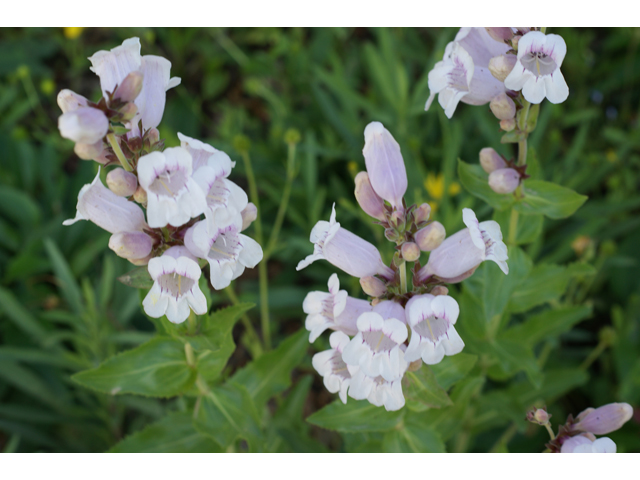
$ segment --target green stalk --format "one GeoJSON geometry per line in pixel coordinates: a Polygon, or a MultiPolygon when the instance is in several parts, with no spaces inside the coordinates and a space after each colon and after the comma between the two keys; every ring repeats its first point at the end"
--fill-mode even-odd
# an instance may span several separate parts
{"type": "Polygon", "coordinates": [[[124,169],[129,172],[133,171],[133,169],[126,158],[115,136],[112,132],[107,135],[107,139],[119,161],[124,169]]]}
{"type": "Polygon", "coordinates": [[[403,294],[407,293],[407,278],[406,267],[406,263],[407,262],[403,261],[399,268],[400,272],[401,294],[403,294]]]}
{"type": "MultiPolygon", "coordinates": [[[[240,317],[244,327],[251,339],[253,346],[253,351],[254,359],[262,355],[263,351],[261,340],[252,323],[250,319],[246,313],[240,317]]],[[[233,289],[230,285],[224,289],[226,293],[233,305],[238,305],[240,302],[233,289]]]]}

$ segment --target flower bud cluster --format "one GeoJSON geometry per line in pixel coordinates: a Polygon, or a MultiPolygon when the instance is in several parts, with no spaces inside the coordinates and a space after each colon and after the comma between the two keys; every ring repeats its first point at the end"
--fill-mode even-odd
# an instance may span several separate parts
{"type": "Polygon", "coordinates": [[[487,147],[481,150],[479,155],[480,163],[485,172],[489,173],[488,183],[493,191],[500,194],[509,194],[515,191],[524,179],[529,178],[526,172],[527,165],[518,166],[513,160],[507,160],[499,154],[493,148],[487,147]]]}
{"type": "Polygon", "coordinates": [[[309,341],[313,342],[327,329],[335,330],[330,337],[331,349],[313,356],[313,366],[324,379],[325,385],[330,392],[339,394],[341,400],[346,403],[348,397],[367,400],[373,404],[393,411],[402,408],[405,403],[402,387],[405,372],[418,370],[422,364],[437,364],[446,356],[458,354],[465,346],[454,326],[459,315],[459,306],[442,283],[455,283],[471,275],[483,260],[493,260],[507,273],[507,255],[498,224],[492,221],[479,223],[471,210],[465,209],[463,215],[467,228],[447,239],[443,224],[430,220],[431,207],[427,204],[408,206],[403,198],[407,188],[407,175],[399,144],[380,122],[371,122],[364,131],[365,143],[363,151],[366,169],[355,177],[355,197],[362,209],[384,228],[385,238],[395,244],[396,251],[390,265],[385,264],[379,251],[374,245],[345,229],[336,220],[335,204],[329,221],[319,221],[311,232],[310,240],[314,245],[314,252],[298,264],[299,270],[322,258],[350,275],[359,278],[362,289],[372,300],[368,301],[350,297],[345,290],[340,290],[337,274],[329,278],[329,292],[310,292],[304,300],[303,309],[307,316],[305,326],[310,332],[309,341]],[[409,289],[406,270],[406,263],[413,263],[412,285],[409,289]],[[428,263],[420,269],[421,252],[430,252],[428,263]]]}
{"type": "Polygon", "coordinates": [[[143,302],[144,311],[154,319],[165,315],[172,323],[184,322],[192,309],[197,315],[206,313],[208,308],[199,284],[202,263],[209,262],[211,286],[216,289],[225,288],[248,267],[253,268],[263,257],[261,246],[242,233],[257,217],[257,210],[240,187],[228,179],[235,164],[227,154],[207,144],[179,133],[180,146],[166,149],[157,128],[163,116],[167,90],[180,84],[180,78],[170,78],[171,63],[165,58],[150,55],[140,56],[140,40],[132,37],[110,51],[99,51],[90,58],[92,71],[98,75],[103,96],[96,104],[67,89],[58,94],[58,103],[63,113],[59,120],[61,135],[76,142],[74,150],[82,159],[93,159],[107,168],[114,166],[106,175],[107,188],[100,179],[100,168],[92,183],[84,186],[79,193],[76,218],[64,221],[65,226],[81,220],[88,220],[110,232],[109,248],[135,265],[146,265],[154,284],[143,302]]]}

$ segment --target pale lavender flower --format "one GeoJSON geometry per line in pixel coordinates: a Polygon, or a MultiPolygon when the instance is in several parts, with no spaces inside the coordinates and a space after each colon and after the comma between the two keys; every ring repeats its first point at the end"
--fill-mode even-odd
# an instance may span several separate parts
{"type": "Polygon", "coordinates": [[[391,381],[385,380],[382,376],[372,377],[365,374],[362,370],[349,366],[349,370],[354,369],[351,374],[352,376],[349,389],[349,396],[357,400],[367,399],[372,404],[376,406],[384,406],[387,411],[396,411],[400,409],[405,405],[405,401],[401,384],[401,378],[391,381]]]}
{"type": "Polygon", "coordinates": [[[63,113],[71,112],[77,110],[78,108],[87,106],[88,99],[83,96],[76,93],[68,89],[64,89],[59,92],[57,99],[58,106],[59,106],[63,113]]]}
{"type": "Polygon", "coordinates": [[[370,122],[364,130],[365,144],[363,153],[370,183],[375,193],[380,197],[388,202],[397,209],[402,210],[403,206],[402,200],[407,188],[407,181],[406,170],[399,145],[385,127],[379,122],[370,122]]]}
{"type": "Polygon", "coordinates": [[[336,219],[335,204],[334,204],[329,222],[320,220],[311,231],[310,240],[314,245],[314,253],[308,256],[297,265],[296,270],[301,270],[317,260],[324,259],[349,274],[359,278],[378,274],[386,278],[394,278],[394,272],[390,268],[383,264],[379,251],[375,246],[340,226],[336,219]]]}
{"type": "Polygon", "coordinates": [[[515,169],[509,168],[504,168],[498,169],[490,173],[488,180],[489,185],[494,192],[501,194],[509,194],[516,190],[520,183],[521,177],[519,173],[515,169]]]}
{"type": "Polygon", "coordinates": [[[369,179],[369,176],[367,172],[359,172],[355,178],[355,196],[358,203],[365,213],[376,219],[383,221],[385,220],[385,216],[384,201],[374,190],[369,179]]]}
{"type": "Polygon", "coordinates": [[[621,428],[633,415],[633,408],[628,403],[612,403],[600,407],[596,409],[590,408],[580,413],[577,418],[577,423],[572,424],[572,430],[588,432],[598,435],[608,434],[621,428]]]}
{"type": "Polygon", "coordinates": [[[143,259],[151,253],[153,246],[153,240],[150,236],[143,232],[117,232],[110,237],[109,244],[109,248],[113,250],[118,256],[131,260],[136,260],[143,259]]]}
{"type": "Polygon", "coordinates": [[[140,158],[138,165],[138,181],[147,193],[147,214],[149,225],[154,228],[160,228],[169,224],[175,227],[180,226],[203,213],[207,205],[205,194],[200,187],[192,177],[192,158],[188,151],[181,147],[173,147],[160,152],[153,152],[140,158]]]}
{"type": "Polygon", "coordinates": [[[329,341],[332,349],[315,354],[312,359],[312,365],[323,378],[323,382],[328,391],[332,393],[338,393],[341,400],[345,405],[347,402],[347,391],[351,382],[351,374],[347,366],[342,359],[342,352],[344,348],[349,342],[349,337],[343,332],[338,331],[331,334],[329,341]]]}
{"type": "Polygon", "coordinates": [[[450,356],[461,352],[464,347],[464,343],[454,327],[459,314],[459,306],[453,298],[447,295],[434,296],[430,294],[424,294],[412,298],[407,304],[405,309],[407,322],[411,328],[411,339],[405,353],[406,362],[412,362],[421,358],[427,364],[431,365],[439,363],[445,355],[450,356]]]}
{"type": "Polygon", "coordinates": [[[114,168],[107,174],[106,179],[107,184],[110,190],[119,196],[128,197],[133,195],[138,187],[137,178],[133,173],[125,171],[123,168],[114,168]]]}
{"type": "Polygon", "coordinates": [[[562,103],[568,98],[569,90],[565,80],[560,70],[564,58],[566,54],[566,44],[561,36],[553,34],[546,35],[539,31],[531,31],[523,36],[518,43],[518,50],[517,61],[513,69],[504,82],[506,87],[515,91],[521,90],[526,100],[534,104],[539,104],[545,97],[552,103],[562,103]]]}
{"type": "Polygon", "coordinates": [[[184,242],[186,246],[193,255],[207,260],[210,266],[210,280],[214,289],[221,289],[229,286],[231,281],[243,274],[246,267],[253,268],[263,259],[263,252],[261,246],[253,239],[240,233],[239,227],[235,224],[211,233],[208,229],[206,221],[200,221],[186,231],[184,242]]]}
{"type": "Polygon", "coordinates": [[[102,139],[107,134],[109,127],[109,121],[102,110],[90,107],[78,107],[77,109],[66,112],[61,115],[58,120],[58,125],[61,136],[81,144],[94,144],[102,139]]]}
{"type": "Polygon", "coordinates": [[[414,236],[416,243],[421,251],[426,251],[424,252],[432,251],[439,247],[446,237],[446,232],[444,227],[440,222],[434,221],[425,227],[417,231],[414,236]]]}
{"type": "Polygon", "coordinates": [[[199,316],[207,313],[206,298],[200,289],[198,281],[201,275],[201,270],[196,259],[184,246],[174,246],[165,251],[162,256],[153,258],[149,261],[148,270],[154,282],[152,287],[142,303],[146,314],[153,318],[158,318],[166,315],[168,320],[174,323],[182,323],[188,318],[190,308],[199,316]]]}
{"type": "Polygon", "coordinates": [[[66,226],[71,225],[81,220],[89,220],[110,233],[142,231],[147,226],[142,209],[137,204],[117,195],[103,185],[100,179],[99,171],[92,183],[84,185],[79,192],[76,217],[62,222],[66,226]]]}
{"type": "Polygon", "coordinates": [[[418,279],[423,280],[434,275],[448,283],[456,283],[462,281],[473,273],[480,263],[486,260],[494,261],[504,273],[508,275],[507,248],[502,239],[502,235],[499,224],[492,220],[479,223],[472,209],[463,208],[463,221],[468,227],[445,239],[439,247],[431,252],[427,265],[418,272],[418,279]]]}
{"type": "Polygon", "coordinates": [[[337,274],[331,274],[328,283],[329,292],[312,291],[307,294],[303,303],[303,311],[308,315],[305,322],[305,328],[310,331],[309,342],[313,342],[327,329],[337,330],[349,335],[354,335],[358,332],[357,325],[357,319],[361,314],[372,310],[371,305],[365,300],[349,297],[345,290],[341,290],[337,274]]]}
{"type": "Polygon", "coordinates": [[[479,160],[482,167],[486,173],[490,173],[497,169],[506,168],[507,164],[503,158],[492,148],[486,147],[480,150],[479,156],[479,160]]]}
{"type": "Polygon", "coordinates": [[[617,449],[616,445],[609,437],[602,437],[593,441],[587,437],[582,435],[578,435],[568,439],[562,444],[561,453],[616,453],[617,449]]]}

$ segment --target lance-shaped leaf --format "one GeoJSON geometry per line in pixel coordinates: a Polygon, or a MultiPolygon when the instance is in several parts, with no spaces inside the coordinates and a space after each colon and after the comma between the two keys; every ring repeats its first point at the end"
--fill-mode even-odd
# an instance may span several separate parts
{"type": "Polygon", "coordinates": [[[525,182],[524,193],[525,197],[517,203],[515,208],[522,213],[539,213],[554,219],[562,219],[570,216],[587,200],[587,196],[581,195],[570,189],[553,183],[540,180],[529,180],[525,182]]]}
{"type": "Polygon", "coordinates": [[[178,340],[164,337],[158,337],[138,347],[112,357],[94,369],[84,371],[74,375],[72,379],[84,386],[106,393],[115,394],[131,393],[141,395],[157,397],[168,397],[177,395],[185,391],[194,383],[197,371],[187,364],[184,344],[178,340]]]}
{"type": "Polygon", "coordinates": [[[402,428],[391,430],[385,434],[383,442],[383,448],[385,452],[392,453],[445,453],[445,446],[439,434],[423,421],[417,419],[413,419],[409,422],[406,421],[402,428]]]}
{"type": "Polygon", "coordinates": [[[468,192],[487,203],[496,210],[503,210],[507,209],[514,204],[514,197],[511,195],[498,194],[492,190],[488,183],[487,173],[483,171],[480,165],[470,165],[459,159],[458,160],[458,176],[461,183],[468,192]]]}
{"type": "Polygon", "coordinates": [[[401,422],[403,415],[403,409],[391,412],[387,411],[382,407],[375,406],[365,400],[357,401],[349,398],[346,405],[339,400],[337,400],[319,410],[307,418],[307,422],[326,429],[349,433],[360,432],[366,432],[385,431],[393,429],[401,422]]]}
{"type": "Polygon", "coordinates": [[[141,266],[136,268],[117,278],[121,283],[128,286],[140,289],[150,289],[153,285],[154,282],[149,273],[147,266],[141,266]]]}
{"type": "Polygon", "coordinates": [[[414,411],[423,411],[429,408],[441,408],[452,404],[451,400],[444,389],[438,383],[433,372],[428,365],[424,365],[415,372],[407,371],[404,375],[402,382],[403,391],[407,407],[414,411]]]}
{"type": "Polygon", "coordinates": [[[431,365],[430,368],[433,372],[438,383],[443,389],[447,390],[456,383],[464,378],[476,364],[478,357],[479,356],[465,353],[459,353],[453,356],[447,356],[439,363],[435,365],[431,365]]]}

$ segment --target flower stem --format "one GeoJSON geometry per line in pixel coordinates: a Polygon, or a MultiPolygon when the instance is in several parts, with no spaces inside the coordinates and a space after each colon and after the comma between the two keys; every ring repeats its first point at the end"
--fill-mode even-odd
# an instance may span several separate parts
{"type": "Polygon", "coordinates": [[[510,218],[509,229],[508,241],[510,245],[516,245],[517,233],[517,227],[518,223],[519,213],[516,209],[512,207],[511,212],[510,218]]]}
{"type": "MultiPolygon", "coordinates": [[[[244,327],[251,339],[253,346],[252,353],[255,359],[262,355],[263,351],[262,344],[260,338],[247,314],[245,312],[240,318],[242,322],[244,327]]],[[[237,305],[240,303],[239,300],[231,286],[225,288],[226,293],[233,305],[237,305]]]]}
{"type": "Polygon", "coordinates": [[[544,425],[548,432],[552,441],[553,440],[555,439],[555,434],[549,423],[547,423],[544,425]]]}
{"type": "MultiPolygon", "coordinates": [[[[271,347],[271,341],[268,300],[268,283],[267,260],[266,256],[258,265],[259,273],[259,289],[261,320],[264,348],[268,351],[271,347]]],[[[256,231],[256,239],[260,246],[264,244],[261,215],[257,185],[253,170],[250,156],[248,151],[243,151],[242,156],[246,172],[251,200],[256,205],[257,211],[257,216],[255,221],[256,231]]]]}
{"type": "Polygon", "coordinates": [[[133,171],[133,169],[126,158],[115,136],[112,132],[107,135],[107,139],[119,161],[124,169],[129,172],[133,171]]]}
{"type": "Polygon", "coordinates": [[[187,364],[190,367],[195,367],[196,363],[193,349],[190,343],[187,342],[185,345],[185,353],[187,364]]]}
{"type": "Polygon", "coordinates": [[[197,324],[194,312],[192,311],[191,311],[188,317],[188,331],[189,335],[194,335],[196,331],[197,324]]]}
{"type": "Polygon", "coordinates": [[[399,268],[400,272],[401,294],[403,294],[407,293],[407,278],[406,267],[406,263],[407,262],[403,261],[399,268]]]}
{"type": "Polygon", "coordinates": [[[580,370],[587,370],[600,356],[606,349],[609,344],[601,339],[598,344],[587,357],[580,366],[580,370]]]}

